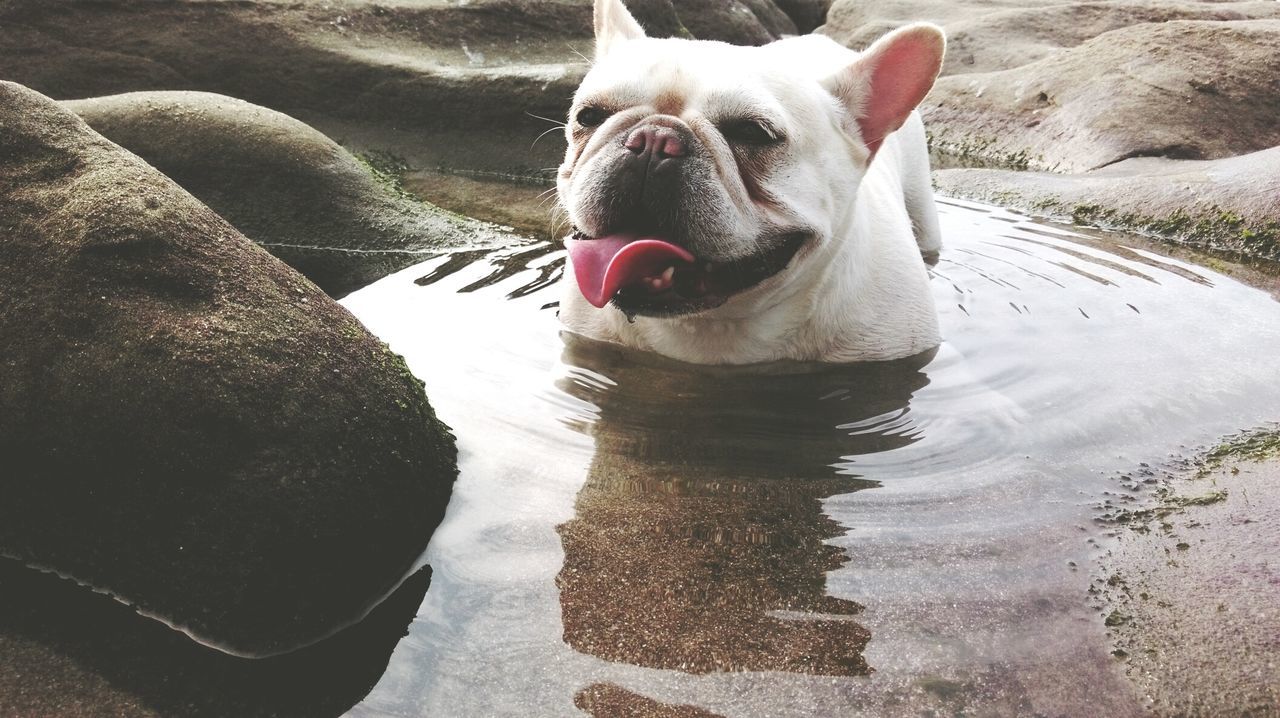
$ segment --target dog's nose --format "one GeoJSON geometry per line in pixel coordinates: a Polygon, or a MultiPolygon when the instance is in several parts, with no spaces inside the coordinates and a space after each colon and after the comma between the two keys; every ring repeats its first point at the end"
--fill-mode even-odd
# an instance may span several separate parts
{"type": "Polygon", "coordinates": [[[625,140],[624,146],[633,153],[637,155],[650,155],[656,159],[680,158],[686,155],[687,149],[683,140],[677,131],[671,128],[662,126],[645,126],[633,130],[625,140]]]}

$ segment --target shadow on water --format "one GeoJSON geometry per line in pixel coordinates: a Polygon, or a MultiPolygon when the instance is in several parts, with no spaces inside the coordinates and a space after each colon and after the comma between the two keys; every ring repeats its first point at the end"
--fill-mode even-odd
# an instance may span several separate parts
{"type": "Polygon", "coordinates": [[[594,439],[595,449],[586,481],[576,498],[576,517],[558,527],[566,558],[558,577],[565,641],[576,650],[611,661],[697,673],[765,670],[840,676],[864,675],[870,670],[862,652],[871,635],[855,618],[862,605],[826,594],[826,575],[849,561],[844,551],[825,542],[846,531],[823,511],[823,499],[878,485],[837,467],[843,459],[901,448],[920,439],[908,413],[911,396],[929,383],[921,369],[932,355],[899,362],[771,371],[694,367],[579,339],[569,343],[562,361],[577,369],[558,382],[563,391],[598,408],[597,420],[570,422],[594,439]]]}
{"type": "Polygon", "coordinates": [[[140,706],[162,715],[201,717],[297,716],[301,718],[341,714],[367,694],[385,670],[390,656],[413,619],[431,581],[427,567],[411,576],[364,620],[319,643],[288,654],[262,659],[238,658],[201,645],[161,623],[138,615],[132,608],[59,577],[29,569],[7,558],[0,563],[0,716],[49,715],[50,706],[59,706],[58,715],[113,715],[108,706],[122,706],[120,715],[138,715],[140,706]]]}

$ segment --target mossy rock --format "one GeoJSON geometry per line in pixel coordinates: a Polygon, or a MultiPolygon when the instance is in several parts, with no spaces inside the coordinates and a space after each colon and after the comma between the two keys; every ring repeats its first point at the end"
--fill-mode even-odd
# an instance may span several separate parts
{"type": "Polygon", "coordinates": [[[1176,160],[1157,158],[1134,158],[1097,171],[1069,175],[984,169],[942,169],[933,173],[935,186],[941,194],[996,203],[1084,225],[1142,233],[1198,247],[1253,258],[1280,262],[1280,147],[1219,160],[1176,160]]]}
{"type": "Polygon", "coordinates": [[[458,216],[412,197],[397,186],[398,176],[361,160],[318,131],[282,113],[225,96],[199,92],[163,91],[130,93],[64,103],[95,130],[134,153],[169,176],[241,231],[337,297],[444,249],[510,243],[514,237],[503,228],[458,216]]]}
{"type": "Polygon", "coordinates": [[[312,283],[256,245],[162,174],[98,134],[50,99],[13,83],[0,83],[0,325],[0,466],[0,552],[108,592],[210,643],[241,654],[268,655],[316,641],[364,614],[411,570],[442,516],[456,471],[455,444],[403,362],[312,283]]]}

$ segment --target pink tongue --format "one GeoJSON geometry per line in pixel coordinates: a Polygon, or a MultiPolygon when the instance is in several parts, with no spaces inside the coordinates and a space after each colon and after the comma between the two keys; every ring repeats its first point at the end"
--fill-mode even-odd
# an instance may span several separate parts
{"type": "Polygon", "coordinates": [[[634,235],[611,235],[602,238],[586,240],[565,239],[565,244],[573,265],[578,286],[587,301],[597,308],[603,308],[621,288],[634,284],[645,278],[659,275],[668,267],[680,262],[694,262],[694,255],[679,246],[655,238],[638,238],[634,235]]]}

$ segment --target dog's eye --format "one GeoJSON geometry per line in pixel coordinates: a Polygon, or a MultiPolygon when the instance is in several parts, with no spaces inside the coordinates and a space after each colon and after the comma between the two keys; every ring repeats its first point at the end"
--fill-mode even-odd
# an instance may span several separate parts
{"type": "Polygon", "coordinates": [[[722,133],[728,141],[739,144],[764,146],[774,144],[780,141],[780,136],[773,130],[760,121],[751,119],[740,119],[723,123],[720,127],[722,133]]]}
{"type": "Polygon", "coordinates": [[[576,114],[575,119],[578,124],[584,127],[596,127],[603,123],[612,113],[600,107],[589,106],[581,109],[576,114]]]}

